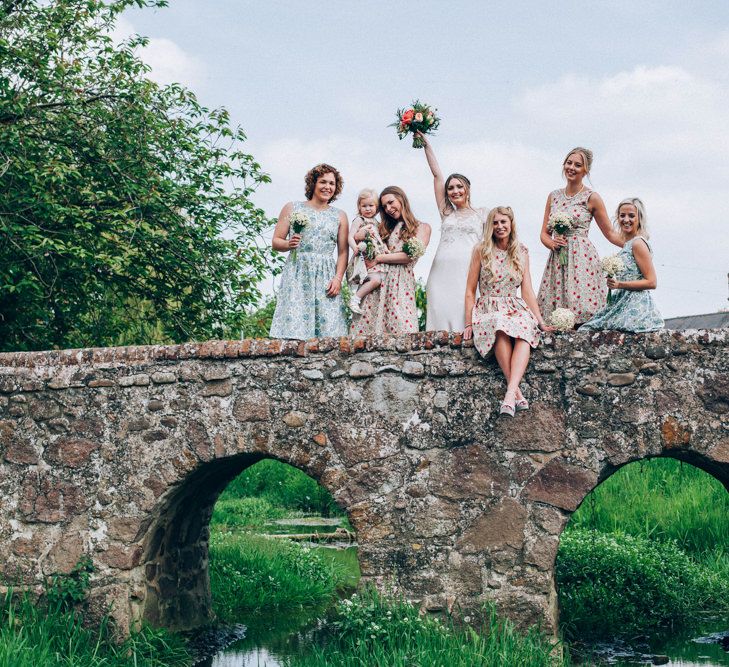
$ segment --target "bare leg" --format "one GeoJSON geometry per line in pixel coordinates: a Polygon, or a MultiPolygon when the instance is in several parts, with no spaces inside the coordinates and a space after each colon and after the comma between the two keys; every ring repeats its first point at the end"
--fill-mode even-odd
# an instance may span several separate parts
{"type": "Polygon", "coordinates": [[[530,357],[531,348],[528,342],[520,338],[514,341],[513,352],[511,356],[511,365],[507,388],[507,393],[512,392],[517,393],[519,385],[525,373],[530,357]]]}
{"type": "Polygon", "coordinates": [[[364,283],[360,287],[357,291],[356,296],[361,299],[373,291],[381,286],[382,280],[382,274],[378,273],[372,273],[364,283]]]}
{"type": "MultiPolygon", "coordinates": [[[[512,360],[514,348],[512,344],[512,340],[508,335],[501,331],[496,331],[496,341],[494,347],[495,356],[504,375],[507,382],[507,391],[512,373],[512,360]]],[[[523,399],[523,395],[519,387],[517,382],[515,399],[519,400],[523,399]]],[[[517,338],[517,343],[520,341],[517,338]]]]}

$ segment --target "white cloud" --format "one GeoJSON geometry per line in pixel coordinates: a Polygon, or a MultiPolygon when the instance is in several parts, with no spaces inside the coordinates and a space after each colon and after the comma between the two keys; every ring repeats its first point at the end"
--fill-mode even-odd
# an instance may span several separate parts
{"type": "MultiPolygon", "coordinates": [[[[199,84],[205,73],[205,69],[201,61],[187,53],[174,42],[166,38],[149,38],[147,46],[137,52],[138,56],[151,67],[148,77],[162,85],[173,83],[179,83],[187,87],[194,88],[199,84]]],[[[133,25],[129,20],[122,16],[117,21],[111,35],[115,43],[119,43],[137,33],[133,25]]]]}

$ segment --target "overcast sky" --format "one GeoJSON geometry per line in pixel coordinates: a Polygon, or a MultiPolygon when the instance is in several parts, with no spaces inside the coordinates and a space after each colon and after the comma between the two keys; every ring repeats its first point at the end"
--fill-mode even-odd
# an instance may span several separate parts
{"type": "MultiPolygon", "coordinates": [[[[327,3],[231,0],[171,0],[168,9],[128,10],[117,27],[120,35],[136,32],[150,37],[150,45],[141,55],[153,68],[151,76],[162,83],[176,81],[191,87],[207,106],[225,106],[250,137],[247,147],[274,181],[257,192],[255,202],[274,217],[288,200],[303,198],[303,174],[317,162],[329,162],[342,171],[346,189],[337,204],[351,216],[359,189],[397,184],[407,191],[417,217],[434,225],[432,246],[415,271],[425,278],[439,237],[439,220],[424,154],[397,138],[391,124],[396,110],[417,98],[437,107],[443,123],[432,141],[444,172],[459,171],[470,177],[475,206],[512,205],[521,239],[531,250],[533,279],[537,286],[548,254],[538,238],[547,193],[562,185],[561,162],[567,150],[579,144],[593,149],[592,187],[602,195],[611,214],[622,197],[639,195],[646,204],[659,284],[655,297],[665,317],[716,311],[727,307],[729,258],[727,195],[729,188],[729,1],[526,1],[398,2],[341,0],[327,3]]],[[[614,252],[594,224],[590,235],[602,255],[614,252]]]]}

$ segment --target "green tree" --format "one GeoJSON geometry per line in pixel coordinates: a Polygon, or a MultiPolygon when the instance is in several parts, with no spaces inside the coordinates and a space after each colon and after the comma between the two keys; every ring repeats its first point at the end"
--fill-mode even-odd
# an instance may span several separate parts
{"type": "Polygon", "coordinates": [[[244,132],[231,124],[226,110],[204,108],[192,92],[177,84],[161,87],[146,77],[149,69],[134,52],[147,41],[138,36],[116,46],[108,36],[118,15],[128,6],[166,6],[166,0],[1,0],[0,5],[0,312],[0,350],[10,350],[191,340],[237,334],[261,297],[257,285],[278,263],[261,240],[261,232],[271,223],[250,199],[257,185],[269,180],[252,156],[243,151],[244,132]]]}

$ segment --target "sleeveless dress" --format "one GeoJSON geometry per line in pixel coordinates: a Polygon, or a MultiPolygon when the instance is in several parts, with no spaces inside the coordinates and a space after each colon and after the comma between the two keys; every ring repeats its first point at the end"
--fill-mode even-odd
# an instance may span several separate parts
{"type": "MultiPolygon", "coordinates": [[[[638,291],[617,289],[612,291],[612,301],[580,328],[586,330],[600,330],[607,329],[638,333],[650,332],[664,328],[664,322],[652,298],[650,290],[642,290],[638,291]]],[[[642,237],[637,237],[626,242],[618,256],[624,261],[625,269],[615,277],[621,281],[628,281],[639,280],[644,278],[635,260],[632,250],[634,242],[638,239],[643,239],[652,255],[652,251],[646,239],[642,237]]]]}
{"type": "MultiPolygon", "coordinates": [[[[350,335],[370,335],[412,333],[418,332],[418,318],[415,298],[416,284],[414,273],[414,261],[407,264],[389,264],[380,288],[371,292],[361,303],[362,315],[354,319],[350,331],[350,335]]],[[[402,221],[393,230],[386,241],[389,253],[401,252],[403,243],[400,237],[402,221]]]]}
{"type": "Polygon", "coordinates": [[[450,213],[442,219],[440,240],[426,285],[427,299],[427,321],[426,330],[463,331],[465,325],[464,314],[464,299],[472,249],[481,239],[486,213],[485,209],[467,209],[462,212],[458,210],[450,213]]]}
{"type": "Polygon", "coordinates": [[[593,190],[587,189],[571,197],[566,196],[564,189],[553,191],[550,195],[550,217],[558,213],[566,213],[573,218],[575,226],[567,235],[567,266],[560,265],[559,251],[550,253],[544,272],[538,294],[538,305],[545,320],[549,322],[552,312],[557,308],[567,308],[574,313],[576,324],[584,323],[606,304],[607,288],[596,249],[588,237],[589,227],[593,217],[588,207],[588,200],[593,190]]]}
{"type": "Polygon", "coordinates": [[[338,337],[347,335],[347,325],[341,295],[331,298],[325,295],[327,286],[336,273],[336,254],[340,210],[331,206],[321,211],[314,209],[304,202],[293,202],[293,212],[303,212],[309,217],[309,225],[301,232],[301,241],[294,259],[290,251],[282,272],[281,284],[277,294],[277,303],[270,330],[271,338],[306,339],[317,337],[338,337]]]}
{"type": "MultiPolygon", "coordinates": [[[[495,248],[491,271],[492,275],[488,276],[483,261],[481,265],[479,281],[479,296],[472,310],[472,328],[475,347],[482,356],[486,356],[492,349],[496,339],[496,331],[502,331],[511,337],[526,340],[532,348],[537,347],[540,339],[540,333],[537,320],[522,298],[516,296],[516,290],[521,284],[521,278],[516,278],[507,270],[507,251],[495,248]]],[[[520,245],[521,256],[526,257],[527,251],[526,246],[520,245]]]]}

